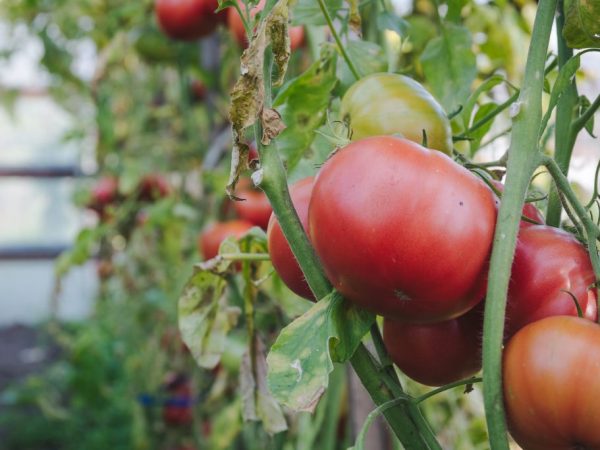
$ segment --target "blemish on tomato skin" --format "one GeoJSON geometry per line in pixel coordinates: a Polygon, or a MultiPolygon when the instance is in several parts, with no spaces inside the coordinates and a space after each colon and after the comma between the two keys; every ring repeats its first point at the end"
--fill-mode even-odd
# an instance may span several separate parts
{"type": "Polygon", "coordinates": [[[410,301],[413,299],[412,298],[402,291],[398,289],[394,289],[393,293],[394,297],[395,297],[402,301],[410,301]]]}

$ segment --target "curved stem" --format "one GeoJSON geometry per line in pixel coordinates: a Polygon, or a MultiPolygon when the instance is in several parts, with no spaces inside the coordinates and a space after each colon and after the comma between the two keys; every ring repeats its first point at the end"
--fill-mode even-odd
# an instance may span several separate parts
{"type": "Polygon", "coordinates": [[[242,261],[269,261],[271,256],[267,253],[245,253],[239,252],[241,253],[233,253],[221,254],[220,256],[223,260],[242,261]]]}
{"type": "MultiPolygon", "coordinates": [[[[565,175],[567,174],[577,132],[573,132],[572,125],[573,116],[578,97],[575,78],[571,82],[559,99],[556,108],[555,135],[555,158],[559,166],[565,175]]],[[[558,58],[559,71],[564,65],[573,55],[573,50],[568,47],[562,35],[562,31],[564,27],[564,0],[559,0],[557,6],[556,24],[557,28],[558,58]]],[[[560,224],[561,210],[562,210],[560,199],[556,190],[552,187],[547,208],[546,221],[548,225],[558,227],[560,224]]]]}
{"type": "Polygon", "coordinates": [[[502,347],[507,291],[520,217],[529,181],[540,158],[537,139],[541,122],[542,112],[541,104],[546,56],[557,0],[544,0],[539,3],[534,25],[522,88],[517,105],[519,109],[513,121],[513,129],[507,165],[507,181],[498,215],[490,266],[484,320],[483,359],[483,388],[486,416],[492,450],[508,450],[502,386],[502,347]]]}
{"type": "MultiPolygon", "coordinates": [[[[297,215],[289,194],[285,169],[277,149],[276,141],[267,147],[263,145],[260,138],[262,134],[261,124],[257,123],[255,133],[261,164],[262,177],[260,184],[269,200],[283,232],[296,258],[315,297],[320,299],[331,293],[332,287],[325,275],[297,215]]],[[[439,444],[434,448],[427,442],[436,442],[431,430],[423,424],[424,420],[415,405],[408,405],[387,411],[385,415],[389,425],[407,449],[440,449],[439,444]]],[[[381,378],[381,374],[368,350],[361,343],[350,360],[350,361],[361,381],[375,403],[379,405],[393,399],[398,394],[403,393],[402,388],[398,383],[392,392],[381,378]]],[[[273,56],[268,48],[265,55],[265,108],[271,107],[270,85],[273,56]]]]}
{"type": "Polygon", "coordinates": [[[468,379],[455,382],[442,386],[433,390],[414,399],[414,402],[418,404],[438,394],[454,388],[460,386],[466,386],[481,382],[483,379],[480,377],[473,377],[468,379]]]}
{"type": "Polygon", "coordinates": [[[324,0],[317,0],[318,3],[326,21],[334,39],[342,56],[348,65],[350,70],[356,79],[357,81],[361,78],[360,74],[357,68],[347,52],[334,26],[333,21],[324,0]]]}

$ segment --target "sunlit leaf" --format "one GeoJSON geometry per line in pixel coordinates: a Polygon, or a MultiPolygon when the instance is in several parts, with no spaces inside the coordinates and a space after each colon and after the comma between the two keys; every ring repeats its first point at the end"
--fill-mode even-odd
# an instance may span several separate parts
{"type": "Polygon", "coordinates": [[[283,329],[267,356],[268,372],[268,385],[275,398],[281,403],[296,411],[313,411],[328,385],[329,375],[333,369],[333,363],[347,361],[352,355],[374,320],[374,315],[356,307],[351,303],[343,299],[339,293],[334,292],[317,303],[307,312],[283,329]]]}
{"type": "Polygon", "coordinates": [[[572,48],[595,48],[600,47],[600,2],[597,0],[565,0],[565,12],[566,16],[565,25],[563,29],[563,35],[568,45],[572,48]]]}

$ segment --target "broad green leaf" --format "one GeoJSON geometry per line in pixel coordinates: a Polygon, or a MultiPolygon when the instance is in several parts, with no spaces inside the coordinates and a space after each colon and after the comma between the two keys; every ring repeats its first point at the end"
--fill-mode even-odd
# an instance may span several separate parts
{"type": "MultiPolygon", "coordinates": [[[[327,25],[326,21],[319,5],[315,0],[299,0],[293,8],[292,21],[292,25],[318,25],[323,26],[327,25]]],[[[332,17],[336,15],[339,10],[342,6],[342,0],[326,0],[326,4],[329,12],[332,17]]]]}
{"type": "Polygon", "coordinates": [[[421,63],[429,86],[434,95],[440,102],[446,111],[455,111],[467,98],[470,92],[471,85],[476,76],[477,72],[475,56],[471,48],[472,42],[471,35],[468,29],[454,24],[444,24],[442,35],[435,38],[430,41],[421,56],[421,63]]]}
{"type": "Polygon", "coordinates": [[[179,301],[178,311],[179,315],[179,326],[182,338],[200,367],[211,369],[217,365],[224,350],[227,333],[237,321],[240,312],[239,308],[229,307],[227,303],[227,298],[224,294],[225,280],[218,275],[204,271],[200,271],[191,277],[184,289],[179,301]]]}
{"type": "Polygon", "coordinates": [[[559,71],[557,78],[552,88],[549,103],[545,114],[542,120],[540,128],[540,135],[543,133],[554,109],[556,106],[560,97],[572,82],[578,69],[580,66],[580,55],[575,55],[567,61],[559,71]]]}
{"type": "Polygon", "coordinates": [[[339,293],[335,292],[315,304],[310,310],[283,329],[267,356],[268,372],[268,385],[276,400],[295,411],[313,411],[328,385],[329,375],[333,369],[333,362],[345,362],[352,356],[362,338],[374,321],[374,315],[356,307],[351,303],[343,299],[339,293]]]}
{"type": "Polygon", "coordinates": [[[335,74],[337,55],[329,49],[324,49],[321,59],[315,63],[305,72],[285,85],[274,100],[274,106],[281,115],[286,128],[279,136],[276,141],[279,149],[287,164],[288,170],[293,170],[315,138],[315,130],[322,125],[325,120],[331,92],[338,81],[335,74]]]}
{"type": "Polygon", "coordinates": [[[596,48],[600,47],[600,1],[596,0],[565,0],[565,12],[566,16],[565,25],[563,29],[563,35],[569,47],[574,48],[596,48]]]}
{"type": "Polygon", "coordinates": [[[272,435],[287,429],[286,421],[281,408],[268,389],[266,380],[267,374],[267,366],[265,356],[265,347],[263,342],[259,338],[255,338],[255,346],[253,354],[255,360],[251,362],[251,355],[249,351],[244,354],[240,370],[240,392],[242,400],[242,414],[245,421],[261,421],[266,432],[272,435]]]}

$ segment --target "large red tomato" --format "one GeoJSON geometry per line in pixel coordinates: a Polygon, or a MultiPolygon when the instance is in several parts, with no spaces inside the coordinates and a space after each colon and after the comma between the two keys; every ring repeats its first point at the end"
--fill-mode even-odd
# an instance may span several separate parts
{"type": "Polygon", "coordinates": [[[235,195],[244,200],[240,201],[234,201],[233,205],[238,217],[266,230],[272,213],[272,207],[265,193],[257,188],[254,188],[248,180],[243,180],[240,183],[240,188],[235,195]]]}
{"type": "Polygon", "coordinates": [[[218,7],[218,0],[156,0],[155,7],[155,11],[158,22],[162,30],[170,37],[174,39],[185,40],[194,40],[212,33],[218,25],[225,18],[224,13],[215,14],[215,11],[218,7]]]}
{"type": "Polygon", "coordinates": [[[600,328],[596,323],[576,317],[555,316],[532,323],[521,330],[509,341],[504,353],[503,380],[504,399],[510,431],[517,443],[527,450],[549,450],[596,449],[600,448],[600,344],[600,328]]]}
{"type": "MultiPolygon", "coordinates": [[[[268,224],[267,235],[269,252],[273,266],[286,285],[294,292],[300,296],[311,300],[315,299],[313,294],[308,285],[295,257],[292,252],[275,215],[272,214],[268,224]]],[[[290,194],[292,201],[302,225],[306,231],[308,224],[308,209],[314,180],[313,176],[299,181],[290,187],[290,194]]]]}
{"type": "MultiPolygon", "coordinates": [[[[227,23],[231,33],[238,42],[244,48],[248,46],[248,42],[243,22],[238,12],[234,7],[230,7],[227,11],[227,23]]],[[[304,30],[302,26],[289,27],[290,43],[291,51],[303,45],[304,41],[304,30]]],[[[253,18],[265,7],[266,0],[261,0],[255,7],[250,10],[251,17],[253,18]]],[[[238,4],[241,11],[245,11],[245,7],[242,1],[238,0],[238,4]]]]}
{"type": "Polygon", "coordinates": [[[447,321],[429,324],[411,324],[388,319],[384,320],[383,336],[385,345],[393,361],[401,371],[414,380],[420,383],[431,386],[439,386],[454,382],[472,376],[481,369],[481,340],[483,321],[483,303],[464,315],[447,321]]]}
{"type": "Polygon", "coordinates": [[[226,222],[217,222],[207,227],[200,235],[198,241],[199,252],[203,255],[205,260],[211,259],[217,256],[220,245],[222,241],[231,236],[238,237],[242,236],[246,231],[252,228],[253,224],[243,220],[233,220],[226,222]]]}
{"type": "Polygon", "coordinates": [[[570,234],[557,228],[541,225],[533,225],[520,229],[510,280],[506,313],[506,325],[505,336],[508,338],[525,325],[549,316],[562,315],[577,316],[577,310],[572,297],[564,291],[570,292],[577,300],[586,318],[596,320],[597,313],[596,293],[592,286],[595,280],[593,269],[585,248],[570,234]]]}
{"type": "Polygon", "coordinates": [[[485,267],[490,253],[496,218],[495,197],[484,182],[440,152],[428,150],[410,141],[391,136],[379,136],[356,141],[339,151],[325,163],[316,179],[309,209],[309,234],[329,279],[344,296],[359,305],[376,313],[407,321],[427,323],[451,319],[465,313],[482,299],[485,286],[485,267]]]}

